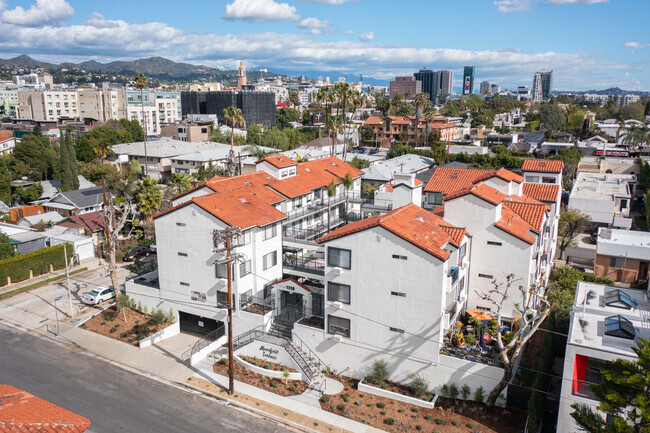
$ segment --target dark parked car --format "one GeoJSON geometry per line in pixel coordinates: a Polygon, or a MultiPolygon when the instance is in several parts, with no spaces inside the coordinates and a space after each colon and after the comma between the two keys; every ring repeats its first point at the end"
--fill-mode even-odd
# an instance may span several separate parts
{"type": "Polygon", "coordinates": [[[131,261],[137,258],[143,257],[147,257],[151,254],[156,253],[147,246],[139,246],[130,250],[124,257],[123,261],[131,261]]]}

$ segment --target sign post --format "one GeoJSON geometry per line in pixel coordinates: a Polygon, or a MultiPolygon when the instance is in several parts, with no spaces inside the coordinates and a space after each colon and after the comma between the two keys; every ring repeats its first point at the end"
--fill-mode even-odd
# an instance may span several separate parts
{"type": "Polygon", "coordinates": [[[57,333],[56,335],[58,336],[60,332],[58,314],[58,310],[56,304],[56,302],[62,299],[63,297],[61,296],[57,296],[59,297],[54,298],[54,305],[56,318],[57,328],[57,333]]]}

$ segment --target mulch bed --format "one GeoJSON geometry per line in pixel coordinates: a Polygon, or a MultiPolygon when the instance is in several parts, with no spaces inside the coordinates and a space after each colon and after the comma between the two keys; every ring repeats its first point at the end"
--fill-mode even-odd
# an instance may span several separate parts
{"type": "Polygon", "coordinates": [[[273,371],[284,371],[285,369],[290,372],[295,372],[296,370],[287,366],[269,361],[268,360],[255,357],[245,356],[240,356],[241,359],[249,363],[262,368],[273,371]]]}
{"type": "Polygon", "coordinates": [[[382,384],[376,385],[367,381],[363,382],[366,385],[375,387],[392,392],[406,396],[423,400],[429,402],[433,399],[433,394],[429,394],[422,396],[415,396],[409,386],[404,385],[386,380],[382,384]]]}
{"type": "Polygon", "coordinates": [[[494,413],[488,414],[483,413],[483,404],[469,401],[438,399],[434,409],[427,409],[387,398],[364,393],[357,390],[358,380],[340,376],[335,377],[344,384],[344,390],[337,395],[321,397],[320,404],[323,409],[376,428],[391,432],[402,433],[423,431],[429,433],[441,432],[448,433],[490,433],[516,433],[523,430],[526,419],[525,412],[514,409],[495,408],[494,413]]]}
{"type": "MultiPolygon", "coordinates": [[[[252,385],[270,392],[283,396],[289,396],[302,394],[308,387],[307,383],[301,380],[287,380],[285,385],[285,378],[279,379],[272,378],[252,371],[235,362],[234,366],[235,374],[235,380],[252,385]]],[[[224,358],[213,365],[213,372],[229,377],[228,364],[228,360],[224,358]]]]}
{"type": "Polygon", "coordinates": [[[272,309],[271,307],[262,305],[257,303],[253,303],[246,306],[242,309],[245,311],[257,314],[263,315],[273,310],[272,309]]]}
{"type": "Polygon", "coordinates": [[[140,340],[149,336],[169,325],[167,324],[155,325],[150,315],[149,315],[125,307],[126,323],[124,320],[124,313],[117,314],[113,308],[109,308],[98,314],[81,325],[81,327],[116,340],[124,342],[134,346],[138,346],[140,340]]]}

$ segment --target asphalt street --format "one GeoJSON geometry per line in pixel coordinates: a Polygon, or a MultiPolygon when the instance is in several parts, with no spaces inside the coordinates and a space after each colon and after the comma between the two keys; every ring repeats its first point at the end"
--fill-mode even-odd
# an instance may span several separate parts
{"type": "Polygon", "coordinates": [[[239,432],[289,432],[286,428],[227,406],[212,400],[145,377],[77,351],[73,348],[57,344],[47,339],[37,337],[0,324],[0,383],[10,384],[92,420],[89,432],[95,433],[130,432],[239,432]]]}

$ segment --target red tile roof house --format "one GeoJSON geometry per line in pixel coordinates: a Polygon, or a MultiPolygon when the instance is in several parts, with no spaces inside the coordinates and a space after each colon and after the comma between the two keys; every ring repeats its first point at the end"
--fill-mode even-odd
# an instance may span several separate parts
{"type": "Polygon", "coordinates": [[[9,385],[0,385],[0,431],[16,433],[48,432],[67,433],[85,433],[91,423],[88,419],[46,401],[27,392],[9,385]]]}
{"type": "MultiPolygon", "coordinates": [[[[360,194],[361,171],[334,157],[298,163],[283,155],[259,159],[256,172],[233,177],[215,177],[206,183],[173,198],[172,208],[155,216],[158,270],[144,281],[128,280],[126,286],[127,293],[150,307],[160,304],[165,311],[171,308],[180,318],[181,328],[206,333],[223,329],[227,302],[227,266],[214,263],[221,258],[221,253],[214,253],[213,231],[237,226],[242,230],[241,245],[235,252],[242,257],[233,270],[233,289],[237,319],[233,326],[235,335],[265,323],[270,326],[273,313],[290,314],[281,307],[293,306],[292,320],[296,321],[295,306],[300,305],[311,310],[312,301],[322,307],[322,291],[304,296],[270,285],[288,276],[305,279],[323,280],[323,250],[312,240],[344,223],[347,193],[360,194]],[[275,312],[266,312],[263,321],[255,304],[279,307],[275,312]],[[349,173],[354,180],[350,191],[344,189],[343,180],[349,173]],[[333,183],[336,193],[330,197],[326,188],[333,183]]],[[[348,212],[358,212],[359,204],[348,201],[348,212]]]]}

